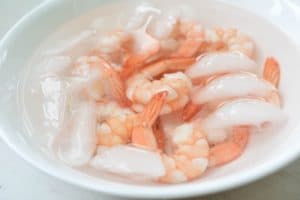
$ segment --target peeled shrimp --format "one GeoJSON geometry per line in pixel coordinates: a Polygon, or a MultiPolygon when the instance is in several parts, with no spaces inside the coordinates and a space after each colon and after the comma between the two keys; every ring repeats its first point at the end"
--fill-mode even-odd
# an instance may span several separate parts
{"type": "Polygon", "coordinates": [[[116,99],[120,105],[126,105],[129,103],[126,97],[125,92],[125,86],[118,73],[113,69],[109,63],[102,58],[95,56],[85,56],[79,58],[76,65],[72,72],[72,75],[80,77],[85,80],[86,84],[84,91],[88,98],[99,101],[106,96],[110,95],[116,99]],[[110,88],[105,88],[108,84],[110,88]]]}
{"type": "Polygon", "coordinates": [[[249,127],[245,126],[243,127],[234,127],[232,130],[231,136],[226,140],[225,141],[214,146],[210,148],[209,155],[209,167],[214,167],[218,166],[223,165],[232,161],[240,156],[243,152],[247,145],[250,133],[249,127]]]}
{"type": "Polygon", "coordinates": [[[161,91],[168,91],[168,95],[166,103],[163,108],[161,114],[166,114],[184,107],[187,103],[189,99],[189,95],[191,88],[191,82],[189,78],[185,74],[181,72],[166,74],[160,79],[151,81],[147,76],[143,74],[139,74],[135,76],[128,81],[128,87],[126,92],[127,96],[132,102],[132,108],[136,111],[140,113],[144,105],[148,103],[153,96],[157,93],[161,91]]]}
{"type": "Polygon", "coordinates": [[[230,28],[232,29],[215,28],[213,29],[205,29],[205,40],[209,42],[209,43],[214,42],[220,42],[224,44],[225,45],[225,49],[231,51],[237,51],[242,53],[250,58],[253,58],[254,56],[255,45],[253,41],[250,38],[250,37],[236,29],[230,28]]]}
{"type": "Polygon", "coordinates": [[[159,51],[160,47],[159,41],[147,33],[147,28],[149,24],[151,21],[152,17],[149,17],[144,25],[140,28],[136,30],[131,33],[131,36],[133,40],[133,53],[129,56],[124,64],[123,69],[121,74],[124,80],[125,79],[129,77],[137,71],[146,61],[148,59],[159,51]]]}
{"type": "Polygon", "coordinates": [[[96,108],[98,125],[97,123],[97,136],[98,140],[97,144],[104,146],[111,146],[119,144],[125,144],[129,142],[131,138],[131,135],[134,117],[134,113],[130,109],[121,107],[115,102],[104,102],[98,103],[96,108]]]}
{"type": "Polygon", "coordinates": [[[53,143],[54,148],[60,160],[71,166],[80,166],[85,164],[89,162],[94,153],[96,149],[96,115],[94,105],[91,103],[81,103],[75,111],[71,115],[71,117],[57,137],[55,139],[53,143]]]}
{"type": "Polygon", "coordinates": [[[249,72],[256,74],[257,74],[258,70],[258,67],[256,63],[252,60],[243,54],[238,52],[222,52],[218,53],[210,53],[203,56],[199,58],[199,59],[196,63],[186,70],[186,74],[193,79],[193,82],[198,80],[202,80],[210,76],[215,75],[227,73],[240,72],[240,71],[249,72]]]}

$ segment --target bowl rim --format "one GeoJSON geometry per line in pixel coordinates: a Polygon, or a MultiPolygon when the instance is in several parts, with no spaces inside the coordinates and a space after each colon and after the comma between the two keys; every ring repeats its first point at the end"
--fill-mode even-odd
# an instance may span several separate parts
{"type": "MultiPolygon", "coordinates": [[[[197,196],[202,196],[217,193],[245,185],[269,175],[286,166],[300,156],[300,146],[293,146],[295,147],[283,156],[278,157],[274,160],[258,167],[254,170],[249,171],[245,176],[232,176],[218,181],[218,187],[208,187],[204,188],[198,187],[194,187],[196,185],[182,184],[166,186],[159,188],[151,186],[146,186],[132,185],[124,183],[120,183],[104,180],[111,185],[101,185],[101,186],[93,184],[89,181],[83,181],[70,176],[67,176],[59,170],[52,166],[42,163],[37,160],[33,159],[30,155],[23,152],[6,135],[1,126],[0,127],[0,138],[19,156],[33,167],[38,169],[44,173],[66,183],[92,191],[100,192],[104,194],[112,195],[121,197],[138,198],[179,198],[197,196]]],[[[0,50],[7,45],[4,44],[9,44],[10,39],[22,24],[30,23],[30,19],[42,14],[43,10],[61,2],[58,0],[46,0],[35,7],[18,20],[6,33],[0,41],[0,50]]],[[[281,34],[286,35],[289,40],[293,41],[291,37],[283,30],[267,19],[243,7],[238,6],[219,0],[214,0],[215,2],[220,3],[233,8],[241,9],[256,17],[263,18],[271,26],[277,29],[281,34]]],[[[293,130],[296,132],[300,131],[300,124],[293,130]]],[[[295,44],[295,50],[300,48],[295,44]]]]}

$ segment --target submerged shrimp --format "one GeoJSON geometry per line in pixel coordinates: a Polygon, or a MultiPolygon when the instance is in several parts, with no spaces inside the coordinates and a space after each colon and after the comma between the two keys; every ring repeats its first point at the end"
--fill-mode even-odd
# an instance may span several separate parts
{"type": "Polygon", "coordinates": [[[125,86],[123,82],[116,71],[112,68],[110,64],[102,58],[94,56],[85,56],[79,58],[73,70],[71,75],[81,77],[86,83],[84,88],[84,92],[88,98],[99,101],[107,95],[111,95],[113,97],[122,105],[128,105],[129,103],[126,97],[125,92],[125,86]],[[108,84],[110,88],[105,88],[108,84]]]}
{"type": "Polygon", "coordinates": [[[140,112],[143,108],[145,104],[147,104],[154,95],[161,91],[168,91],[167,99],[162,111],[161,114],[165,114],[179,109],[185,106],[189,99],[190,90],[192,85],[190,79],[186,75],[181,72],[176,73],[164,74],[162,78],[158,80],[152,80],[143,74],[136,75],[128,81],[127,96],[132,102],[132,107],[135,111],[140,112]]]}
{"type": "Polygon", "coordinates": [[[159,41],[147,33],[147,28],[149,24],[151,21],[152,17],[149,17],[144,25],[140,28],[132,32],[133,45],[132,50],[133,48],[133,53],[130,54],[125,62],[123,66],[123,69],[121,74],[123,79],[126,79],[139,70],[147,60],[148,59],[159,51],[160,47],[159,41]]]}
{"type": "Polygon", "coordinates": [[[222,165],[232,161],[239,157],[243,152],[247,145],[250,134],[250,132],[249,127],[234,127],[232,130],[231,136],[226,140],[225,141],[210,148],[209,153],[209,167],[214,167],[222,165]]]}
{"type": "Polygon", "coordinates": [[[154,151],[143,149],[128,145],[119,145],[109,148],[100,149],[95,157],[91,160],[90,165],[95,168],[111,172],[132,178],[135,178],[158,181],[164,183],[180,183],[197,178],[203,174],[208,165],[209,147],[204,137],[199,133],[192,133],[189,131],[193,131],[189,125],[182,126],[177,128],[178,134],[187,134],[189,138],[182,137],[182,138],[174,141],[174,155],[169,155],[154,151]],[[191,138],[196,141],[190,141],[191,138]],[[183,129],[189,129],[187,130],[181,130],[183,129]]]}
{"type": "Polygon", "coordinates": [[[252,41],[250,37],[234,28],[227,29],[219,28],[216,28],[212,29],[206,29],[205,32],[205,37],[206,41],[220,42],[224,44],[225,48],[225,50],[232,51],[237,51],[242,53],[250,58],[253,58],[254,56],[255,45],[253,41],[252,41]]]}
{"type": "Polygon", "coordinates": [[[120,107],[116,102],[103,102],[98,104],[96,108],[97,114],[97,131],[98,145],[109,146],[120,144],[125,144],[130,142],[131,136],[132,128],[134,121],[135,114],[129,109],[120,107]]]}

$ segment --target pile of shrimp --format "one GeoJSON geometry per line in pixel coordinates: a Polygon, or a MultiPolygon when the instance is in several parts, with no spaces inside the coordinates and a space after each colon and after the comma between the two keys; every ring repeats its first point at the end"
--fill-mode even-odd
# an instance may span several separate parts
{"type": "Polygon", "coordinates": [[[279,90],[280,78],[280,65],[274,57],[268,57],[261,68],[255,61],[255,45],[249,36],[235,29],[213,28],[204,27],[197,20],[189,20],[176,16],[167,16],[150,11],[134,15],[126,28],[113,31],[101,36],[95,48],[89,49],[88,53],[78,56],[68,72],[71,80],[66,93],[69,113],[65,118],[62,129],[53,142],[53,146],[59,159],[73,167],[87,166],[129,178],[137,178],[164,183],[179,183],[197,179],[209,169],[224,165],[235,160],[244,152],[253,128],[263,129],[283,121],[282,102],[279,90]]]}

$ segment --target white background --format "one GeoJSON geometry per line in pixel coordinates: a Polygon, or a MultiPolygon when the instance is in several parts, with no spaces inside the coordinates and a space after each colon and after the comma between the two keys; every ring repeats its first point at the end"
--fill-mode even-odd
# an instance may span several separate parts
{"type": "MultiPolygon", "coordinates": [[[[0,200],[33,200],[37,199],[50,200],[92,200],[105,199],[112,200],[121,198],[116,198],[105,196],[73,186],[67,184],[53,178],[37,170],[21,159],[13,152],[0,140],[0,200]]],[[[247,200],[261,200],[270,199],[274,200],[289,199],[300,199],[300,159],[289,166],[275,174],[249,185],[230,191],[211,196],[200,198],[193,198],[204,200],[236,200],[240,199],[247,200]]],[[[300,41],[300,0],[272,0],[267,1],[255,0],[245,0],[239,1],[229,0],[235,4],[237,3],[260,14],[270,19],[284,29],[289,31],[290,36],[300,41]]],[[[8,29],[12,25],[24,14],[43,0],[0,0],[0,39],[8,29]]]]}

